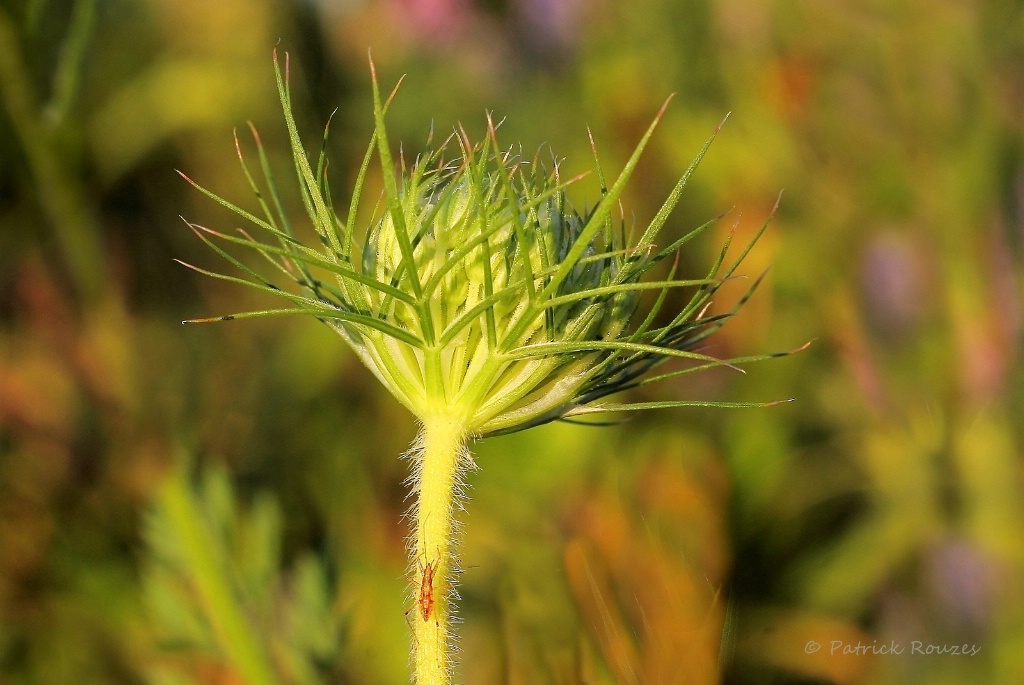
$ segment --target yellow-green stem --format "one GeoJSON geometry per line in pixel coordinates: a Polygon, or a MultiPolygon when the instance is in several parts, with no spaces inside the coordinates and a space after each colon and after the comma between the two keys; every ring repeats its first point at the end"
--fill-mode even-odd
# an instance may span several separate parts
{"type": "Polygon", "coordinates": [[[419,456],[419,497],[417,505],[413,546],[413,595],[416,605],[411,613],[414,638],[416,685],[449,685],[452,675],[451,599],[453,583],[453,559],[451,550],[456,499],[460,486],[467,435],[462,423],[447,415],[440,414],[424,418],[421,439],[422,452],[419,456]]]}

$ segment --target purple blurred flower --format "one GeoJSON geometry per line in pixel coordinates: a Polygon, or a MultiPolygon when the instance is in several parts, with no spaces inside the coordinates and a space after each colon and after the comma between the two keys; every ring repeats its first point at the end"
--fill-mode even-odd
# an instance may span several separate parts
{"type": "Polygon", "coordinates": [[[949,539],[932,551],[929,557],[928,579],[936,606],[943,621],[950,629],[972,633],[983,630],[991,622],[994,606],[994,592],[998,583],[996,563],[976,547],[964,541],[949,539]]]}
{"type": "Polygon", "coordinates": [[[468,22],[472,11],[467,0],[390,0],[395,15],[404,19],[408,29],[422,38],[441,39],[450,39],[457,35],[468,22]]]}
{"type": "Polygon", "coordinates": [[[577,30],[581,22],[581,16],[584,4],[581,0],[518,0],[516,4],[521,15],[530,28],[554,40],[564,43],[573,42],[577,34],[577,30]]]}
{"type": "Polygon", "coordinates": [[[862,257],[860,269],[862,295],[866,315],[872,327],[886,339],[895,342],[908,336],[918,324],[927,302],[926,274],[921,253],[910,240],[899,234],[891,232],[878,235],[870,240],[862,257]]]}

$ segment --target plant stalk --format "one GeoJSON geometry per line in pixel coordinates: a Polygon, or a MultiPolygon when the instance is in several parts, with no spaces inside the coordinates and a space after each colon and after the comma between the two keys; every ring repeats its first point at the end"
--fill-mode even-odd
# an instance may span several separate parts
{"type": "Polygon", "coordinates": [[[414,538],[411,545],[414,609],[411,613],[414,641],[415,682],[419,685],[448,685],[452,678],[452,648],[451,623],[455,565],[452,550],[454,519],[458,497],[462,489],[462,476],[471,459],[466,449],[467,435],[462,423],[447,413],[424,417],[418,455],[419,495],[416,509],[414,538]]]}
{"type": "MultiPolygon", "coordinates": [[[[16,23],[7,12],[0,6],[0,104],[6,109],[14,132],[21,145],[38,195],[39,205],[54,230],[55,236],[79,295],[88,303],[99,301],[108,293],[101,228],[94,209],[88,199],[88,191],[71,170],[53,128],[47,125],[43,112],[29,79],[30,71],[21,54],[16,23]]],[[[71,77],[62,73],[62,83],[71,77]]],[[[62,85],[62,93],[71,85],[62,85]]],[[[58,107],[67,107],[63,101],[58,107]]]]}

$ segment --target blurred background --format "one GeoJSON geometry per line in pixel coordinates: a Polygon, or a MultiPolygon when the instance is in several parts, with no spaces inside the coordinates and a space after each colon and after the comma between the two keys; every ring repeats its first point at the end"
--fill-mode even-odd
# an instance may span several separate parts
{"type": "MultiPolygon", "coordinates": [[[[531,152],[549,144],[572,174],[590,167],[589,125],[610,174],[618,170],[668,94],[676,94],[624,200],[626,220],[643,226],[726,113],[732,113],[668,225],[675,236],[727,210],[729,214],[687,250],[680,271],[701,278],[730,232],[749,238],[785,188],[780,209],[741,272],[768,275],[756,295],[705,351],[722,357],[812,347],[784,359],[653,387],[642,399],[689,397],[726,401],[797,400],[761,410],[669,410],[603,429],[556,424],[479,444],[464,521],[460,683],[998,684],[1024,682],[1024,376],[1021,364],[1024,280],[1024,7],[1014,0],[763,0],[305,0],[3,0],[0,4],[0,684],[251,684],[241,663],[263,658],[279,683],[408,683],[404,534],[406,450],[417,427],[327,327],[301,317],[182,327],[182,319],[280,305],[255,292],[201,277],[171,260],[229,270],[178,217],[230,232],[241,221],[183,183],[175,168],[249,210],[256,206],[235,154],[231,131],[257,125],[295,217],[302,217],[273,78],[272,49],[288,51],[299,126],[313,151],[332,111],[331,184],[343,204],[372,130],[368,48],[385,88],[407,75],[389,116],[392,138],[411,157],[432,129],[445,135],[459,122],[479,138],[488,111],[503,119],[503,139],[531,152]],[[930,647],[962,646],[974,655],[922,654],[930,647]]],[[[598,194],[590,178],[571,197],[582,208],[598,194]]]]}

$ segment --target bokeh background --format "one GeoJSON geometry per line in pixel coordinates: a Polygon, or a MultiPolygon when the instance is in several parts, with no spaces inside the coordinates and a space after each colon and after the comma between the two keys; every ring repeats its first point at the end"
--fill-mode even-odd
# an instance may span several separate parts
{"type": "MultiPolygon", "coordinates": [[[[417,427],[325,326],[299,317],[182,327],[182,319],[277,305],[257,293],[202,277],[171,260],[223,267],[178,217],[229,231],[240,221],[187,186],[175,168],[248,209],[256,205],[235,156],[231,130],[257,124],[296,217],[301,217],[271,65],[273,47],[290,53],[297,117],[313,151],[332,111],[331,183],[343,203],[372,129],[368,48],[385,88],[407,75],[389,118],[393,140],[414,156],[431,130],[482,133],[487,110],[504,119],[502,137],[529,152],[549,144],[572,173],[589,167],[588,125],[607,168],[616,172],[669,93],[673,100],[624,202],[626,220],[643,224],[726,113],[733,112],[669,223],[675,235],[729,210],[729,214],[686,252],[681,269],[699,278],[731,231],[749,238],[785,189],[780,209],[742,271],[767,278],[743,311],[705,350],[721,357],[811,347],[746,370],[683,377],[643,396],[794,402],[763,409],[670,410],[602,429],[556,424],[479,444],[464,520],[460,683],[998,684],[1024,682],[1024,376],[1021,365],[1024,282],[1024,10],[1016,0],[634,0],[136,0],[4,0],[0,5],[0,684],[241,684],[247,645],[272,663],[280,683],[408,683],[404,556],[406,449],[417,427]],[[914,654],[915,647],[964,645],[973,655],[914,654]]],[[[590,178],[571,196],[580,207],[597,195],[590,178]]]]}

